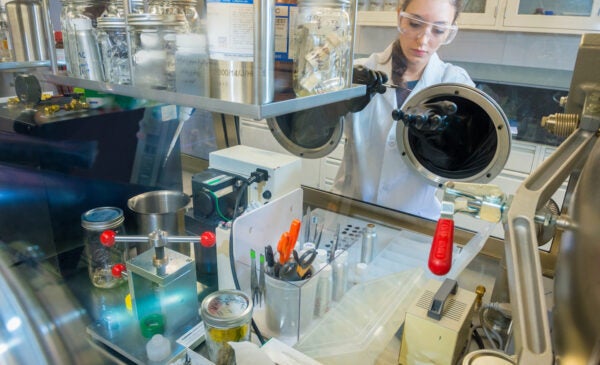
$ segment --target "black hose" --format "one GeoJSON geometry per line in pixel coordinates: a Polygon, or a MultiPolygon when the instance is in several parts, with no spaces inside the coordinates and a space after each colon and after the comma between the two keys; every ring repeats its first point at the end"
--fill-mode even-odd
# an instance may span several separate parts
{"type": "MultiPolygon", "coordinates": [[[[231,220],[232,224],[230,228],[229,247],[229,258],[231,269],[233,279],[236,290],[241,290],[235,267],[234,255],[233,248],[233,221],[237,218],[238,214],[238,210],[241,199],[245,191],[248,187],[248,181],[243,181],[242,185],[238,191],[236,199],[232,218],[231,220]]],[[[265,341],[260,331],[253,318],[251,320],[251,325],[261,345],[265,345],[265,341]]]]}

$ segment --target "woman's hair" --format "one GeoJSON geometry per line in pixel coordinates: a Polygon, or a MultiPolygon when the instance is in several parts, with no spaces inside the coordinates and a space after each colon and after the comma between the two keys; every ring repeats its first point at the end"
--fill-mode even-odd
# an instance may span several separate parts
{"type": "MultiPolygon", "coordinates": [[[[397,85],[404,85],[403,78],[404,73],[407,67],[406,64],[406,59],[402,50],[399,38],[394,43],[390,57],[392,60],[392,73],[391,78],[393,83],[397,85]]],[[[453,20],[453,24],[455,22],[459,14],[462,9],[462,0],[448,0],[455,9],[455,15],[453,20]]],[[[416,0],[399,0],[398,3],[399,11],[404,11],[408,7],[411,2],[416,0]]],[[[389,58],[384,63],[388,62],[389,58]]]]}
{"type": "MultiPolygon", "coordinates": [[[[454,6],[455,10],[455,15],[453,19],[453,23],[455,22],[459,14],[462,10],[463,5],[462,4],[462,0],[449,0],[450,4],[454,6]]],[[[413,0],[398,0],[398,7],[400,11],[404,11],[413,0]]]]}

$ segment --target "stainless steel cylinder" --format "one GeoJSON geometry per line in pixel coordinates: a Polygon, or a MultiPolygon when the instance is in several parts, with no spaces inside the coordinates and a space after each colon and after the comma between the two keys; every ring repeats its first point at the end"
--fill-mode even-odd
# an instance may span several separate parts
{"type": "Polygon", "coordinates": [[[374,224],[369,223],[365,228],[363,234],[361,249],[361,258],[360,262],[368,264],[372,261],[373,257],[373,253],[376,236],[375,228],[374,224]]]}
{"type": "Polygon", "coordinates": [[[15,0],[6,3],[6,9],[14,54],[16,62],[22,62],[41,61],[50,59],[50,52],[48,48],[48,35],[46,31],[45,23],[47,20],[41,4],[35,1],[15,0]]]}

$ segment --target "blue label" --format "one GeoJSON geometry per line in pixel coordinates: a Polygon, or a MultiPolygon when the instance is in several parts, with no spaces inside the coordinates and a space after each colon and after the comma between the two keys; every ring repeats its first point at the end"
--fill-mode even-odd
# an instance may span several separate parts
{"type": "Polygon", "coordinates": [[[289,62],[293,61],[294,32],[296,19],[297,9],[296,4],[278,4],[275,8],[275,60],[289,62]]]}

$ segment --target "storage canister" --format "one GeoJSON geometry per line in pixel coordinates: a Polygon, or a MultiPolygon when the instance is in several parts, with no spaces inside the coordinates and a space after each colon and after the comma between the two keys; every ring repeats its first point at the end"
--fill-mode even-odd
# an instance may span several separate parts
{"type": "Polygon", "coordinates": [[[296,49],[294,63],[294,90],[297,96],[313,95],[342,89],[350,86],[352,61],[353,12],[350,6],[350,0],[299,0],[297,26],[295,32],[295,43],[296,49]]]}
{"type": "Polygon", "coordinates": [[[127,21],[129,28],[132,80],[134,86],[175,91],[175,66],[176,34],[185,32],[185,17],[181,15],[170,15],[146,14],[128,14],[127,21]]]}
{"type": "Polygon", "coordinates": [[[15,61],[20,62],[40,61],[49,60],[48,38],[49,36],[46,31],[45,22],[49,21],[40,2],[33,0],[14,0],[6,3],[5,7],[7,15],[8,25],[10,30],[11,42],[13,48],[15,61]]]}
{"type": "Polygon", "coordinates": [[[67,65],[67,71],[70,76],[97,81],[104,81],[104,76],[101,57],[95,29],[97,18],[108,8],[108,2],[96,0],[72,0],[68,1],[63,1],[61,13],[61,24],[63,35],[63,40],[67,65]]]}
{"type": "Polygon", "coordinates": [[[124,278],[117,278],[112,275],[112,269],[115,264],[124,263],[127,257],[125,257],[126,248],[121,244],[114,245],[111,247],[104,246],[100,241],[100,235],[106,230],[113,230],[119,235],[124,234],[123,224],[124,220],[123,212],[120,208],[112,207],[100,207],[88,211],[82,214],[81,219],[81,224],[85,231],[84,240],[86,257],[88,262],[88,269],[90,280],[95,287],[102,288],[111,288],[124,283],[124,278]]]}
{"type": "Polygon", "coordinates": [[[116,16],[117,15],[101,17],[97,19],[97,37],[100,48],[102,63],[104,71],[105,81],[116,84],[131,84],[131,75],[129,55],[129,49],[127,41],[128,34],[126,27],[125,18],[116,16]]]}
{"type": "Polygon", "coordinates": [[[249,297],[244,292],[236,290],[221,290],[209,294],[202,302],[200,312],[206,331],[206,343],[208,347],[209,360],[216,362],[220,352],[229,341],[238,342],[250,340],[250,329],[253,307],[249,297]]]}

